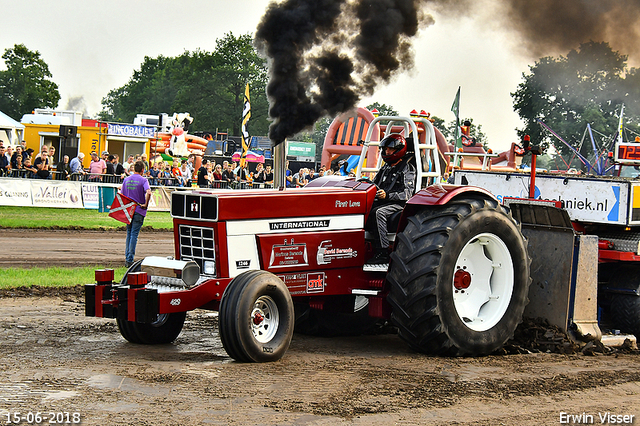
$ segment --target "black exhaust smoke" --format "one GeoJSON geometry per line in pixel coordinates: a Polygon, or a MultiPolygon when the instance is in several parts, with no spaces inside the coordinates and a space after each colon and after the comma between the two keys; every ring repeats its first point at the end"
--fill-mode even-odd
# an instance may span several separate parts
{"type": "Polygon", "coordinates": [[[421,0],[363,0],[357,1],[335,0],[289,0],[279,4],[271,3],[258,27],[256,35],[256,47],[269,59],[270,77],[267,92],[270,102],[270,115],[273,120],[269,135],[275,146],[287,138],[311,126],[323,115],[335,115],[353,108],[363,96],[372,94],[378,83],[389,81],[396,71],[411,68],[413,64],[409,38],[416,34],[421,22],[430,22],[419,13],[421,0]]]}
{"type": "MultiPolygon", "coordinates": [[[[427,6],[432,11],[448,17],[472,16],[489,26],[500,26],[512,35],[511,39],[518,40],[520,53],[535,59],[543,55],[564,54],[589,40],[610,42],[613,48],[640,57],[640,31],[637,24],[640,17],[640,0],[574,0],[567,2],[552,0],[497,0],[493,1],[465,0],[286,0],[279,3],[271,2],[256,31],[256,47],[269,61],[270,81],[267,87],[272,123],[269,135],[275,145],[311,126],[323,115],[333,116],[353,108],[361,98],[371,95],[378,84],[388,82],[396,73],[413,67],[413,57],[410,40],[421,27],[435,23],[432,16],[424,12],[427,6]]],[[[450,63],[454,68],[460,64],[450,63]]]]}

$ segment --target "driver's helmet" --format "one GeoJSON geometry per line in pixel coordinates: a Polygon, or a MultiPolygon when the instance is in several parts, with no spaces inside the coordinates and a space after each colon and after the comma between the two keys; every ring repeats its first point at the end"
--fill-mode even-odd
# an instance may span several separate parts
{"type": "Polygon", "coordinates": [[[391,134],[386,137],[380,142],[379,147],[383,159],[386,163],[390,163],[392,164],[403,158],[407,151],[407,144],[405,139],[402,135],[398,134],[391,134]],[[389,147],[394,150],[390,155],[385,154],[385,148],[389,147]]]}

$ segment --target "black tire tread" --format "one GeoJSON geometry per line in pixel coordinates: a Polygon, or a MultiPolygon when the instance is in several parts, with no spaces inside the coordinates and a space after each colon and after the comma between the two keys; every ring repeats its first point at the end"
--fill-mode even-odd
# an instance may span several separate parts
{"type": "MultiPolygon", "coordinates": [[[[420,352],[443,356],[483,355],[488,353],[486,349],[464,347],[455,344],[443,323],[443,316],[455,314],[442,312],[438,302],[437,283],[442,259],[446,254],[444,248],[454,230],[469,216],[490,210],[507,218],[516,228],[524,244],[524,249],[526,253],[526,242],[520,231],[520,227],[507,211],[493,199],[476,196],[467,196],[455,200],[443,206],[424,209],[408,219],[408,223],[404,231],[398,234],[395,249],[391,256],[391,263],[387,279],[391,285],[388,300],[392,307],[391,321],[398,327],[398,334],[411,348],[420,352]]],[[[528,301],[528,289],[532,279],[528,278],[522,307],[522,312],[528,301]]],[[[526,254],[526,269],[528,275],[531,258],[526,254]]],[[[509,335],[502,343],[512,337],[516,327],[514,326],[509,335]]],[[[518,322],[522,321],[521,314],[518,322]]]]}

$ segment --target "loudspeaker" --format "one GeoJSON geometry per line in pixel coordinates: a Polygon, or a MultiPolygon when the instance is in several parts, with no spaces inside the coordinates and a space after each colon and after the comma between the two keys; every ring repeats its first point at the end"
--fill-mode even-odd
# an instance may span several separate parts
{"type": "Polygon", "coordinates": [[[64,138],[71,137],[76,137],[77,131],[77,126],[74,126],[60,125],[59,130],[59,136],[64,138]]]}

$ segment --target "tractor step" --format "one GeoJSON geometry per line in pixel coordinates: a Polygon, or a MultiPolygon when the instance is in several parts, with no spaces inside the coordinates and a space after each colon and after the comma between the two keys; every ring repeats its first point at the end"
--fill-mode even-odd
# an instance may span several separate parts
{"type": "Polygon", "coordinates": [[[386,264],[364,264],[363,269],[363,271],[368,272],[387,272],[388,270],[389,265],[388,263],[386,264]]]}

